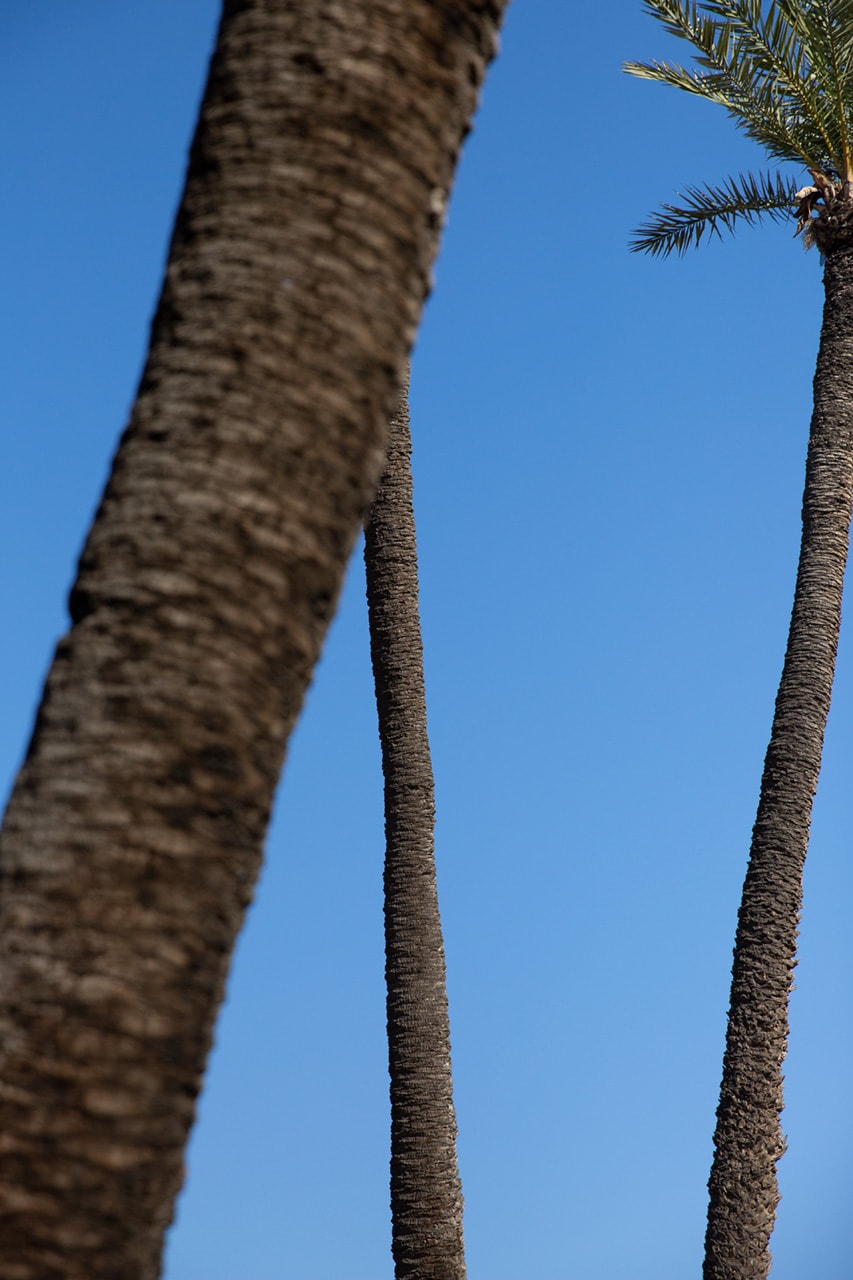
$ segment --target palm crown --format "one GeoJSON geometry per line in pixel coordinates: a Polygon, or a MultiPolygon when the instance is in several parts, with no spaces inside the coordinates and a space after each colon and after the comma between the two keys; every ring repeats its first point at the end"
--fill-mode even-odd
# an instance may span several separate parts
{"type": "Polygon", "coordinates": [[[794,205],[800,214],[799,230],[808,225],[816,201],[832,202],[837,189],[829,177],[838,176],[842,183],[853,183],[853,0],[704,0],[644,0],[646,9],[672,33],[694,46],[694,69],[668,62],[626,63],[624,69],[631,74],[670,85],[722,105],[747,135],[761,144],[772,158],[810,169],[816,185],[797,191],[795,183],[779,174],[740,174],[717,186],[687,187],[682,206],[666,204],[634,233],[631,249],[664,256],[698,244],[705,232],[720,235],[722,226],[731,231],[739,219],[751,224],[766,215],[778,220],[789,218],[794,205]]]}

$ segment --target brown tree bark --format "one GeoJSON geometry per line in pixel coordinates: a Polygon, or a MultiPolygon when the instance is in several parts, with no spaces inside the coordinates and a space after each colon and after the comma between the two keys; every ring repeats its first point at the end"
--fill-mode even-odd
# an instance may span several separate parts
{"type": "Polygon", "coordinates": [[[0,1272],[5,1280],[150,1280],[158,1274],[162,1239],[182,1177],[182,1157],[234,939],[251,896],[284,749],[335,604],[344,566],[383,466],[386,424],[427,285],[444,202],[506,0],[226,0],[142,380],[71,594],[72,628],[58,645],[26,759],[9,804],[0,847],[0,1272]]]}
{"type": "Polygon", "coordinates": [[[779,1118],[782,1107],[782,1066],[788,1038],[788,1003],[796,960],[797,928],[802,899],[802,876],[834,675],[853,492],[853,251],[849,246],[830,251],[825,266],[825,309],[814,387],[814,406],[806,471],[801,549],[787,649],[764,771],[736,938],[727,1039],[712,1168],[704,1280],[765,1280],[770,1264],[769,1240],[779,1197],[775,1165],[785,1149],[779,1118]]]}
{"type": "Polygon", "coordinates": [[[385,785],[385,913],[387,1012],[392,1135],[391,1166],[392,1241],[397,1280],[465,1280],[461,1183],[458,1175],[443,941],[438,904],[434,850],[434,784],[427,727],[411,466],[411,447],[406,384],[390,427],[387,462],[365,529],[365,557],[371,645],[385,785]]]}

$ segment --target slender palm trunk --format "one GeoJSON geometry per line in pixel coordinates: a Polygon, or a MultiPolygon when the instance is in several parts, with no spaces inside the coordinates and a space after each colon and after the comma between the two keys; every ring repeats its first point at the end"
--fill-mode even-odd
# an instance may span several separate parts
{"type": "Polygon", "coordinates": [[[57,648],[27,756],[7,810],[0,854],[0,1271],[4,1280],[153,1280],[182,1173],[182,1158],[234,939],[251,895],[283,753],[336,600],[345,564],[382,470],[388,417],[422,302],[458,148],[467,128],[505,0],[226,0],[139,394],[83,555],[70,601],[73,627],[57,648]]]}
{"type": "Polygon", "coordinates": [[[728,1031],[712,1169],[704,1280],[764,1280],[770,1267],[769,1240],[779,1199],[775,1165],[785,1149],[779,1118],[782,1107],[782,1067],[788,1037],[788,1002],[795,964],[797,929],[802,897],[802,874],[833,681],[853,496],[853,248],[830,251],[825,266],[825,309],[814,387],[814,404],[805,480],[802,541],[788,644],[765,765],[736,938],[728,1031]]]}
{"type": "Polygon", "coordinates": [[[385,864],[386,978],[392,1125],[391,1186],[393,1250],[398,1280],[465,1280],[461,1186],[457,1169],[444,954],[438,906],[434,854],[434,788],[426,720],[422,642],[419,616],[417,555],[412,499],[408,403],[405,388],[390,430],[386,468],[366,526],[365,555],[371,643],[385,784],[386,859],[385,864]]]}

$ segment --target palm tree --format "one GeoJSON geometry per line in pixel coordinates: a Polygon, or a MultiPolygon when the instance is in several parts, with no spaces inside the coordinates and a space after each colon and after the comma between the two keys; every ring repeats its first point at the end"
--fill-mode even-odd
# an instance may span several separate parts
{"type": "Polygon", "coordinates": [[[182,1172],[182,1158],[234,940],[253,888],[282,757],[335,604],[344,568],[382,469],[388,420],[423,299],[454,165],[495,40],[504,0],[226,0],[142,379],[70,596],[71,630],[58,644],[28,751],[7,810],[0,847],[0,1209],[3,1275],[25,1280],[153,1280],[182,1172]]]}
{"type": "Polygon", "coordinates": [[[694,68],[667,63],[628,63],[625,70],[717,102],[774,159],[810,171],[811,181],[802,186],[779,174],[730,178],[720,186],[689,187],[682,204],[665,206],[637,232],[632,248],[657,255],[680,253],[704,237],[766,216],[797,220],[797,232],[819,247],[824,262],[825,306],[817,365],[802,514],[802,539],[788,642],[765,763],[736,937],[727,1037],[712,1170],[704,1274],[707,1280],[764,1280],[770,1265],[769,1240],[779,1199],[775,1166],[785,1147],[780,1125],[782,1078],[805,854],[833,681],[853,493],[853,4],[847,0],[707,0],[645,0],[645,8],[673,34],[693,45],[694,68]]]}
{"type": "Polygon", "coordinates": [[[392,1129],[391,1174],[392,1238],[397,1280],[465,1280],[465,1265],[462,1226],[462,1195],[457,1165],[444,956],[434,861],[434,787],[426,718],[422,641],[419,615],[417,553],[412,500],[411,449],[407,378],[390,429],[386,466],[365,528],[365,557],[371,644],[385,784],[385,912],[387,1013],[392,1129]]]}

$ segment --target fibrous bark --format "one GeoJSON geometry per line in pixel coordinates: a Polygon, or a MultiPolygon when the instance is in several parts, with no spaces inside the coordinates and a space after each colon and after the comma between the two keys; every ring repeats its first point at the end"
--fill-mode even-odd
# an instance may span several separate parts
{"type": "Polygon", "coordinates": [[[252,891],[283,753],[337,598],[343,568],[382,469],[387,421],[424,295],[455,160],[487,64],[504,0],[226,0],[143,377],[70,597],[72,627],[57,648],[26,759],[7,811],[0,849],[0,1266],[4,1280],[153,1280],[182,1172],[182,1156],[235,936],[252,891]]]}
{"type": "Polygon", "coordinates": [[[802,875],[834,674],[853,492],[853,249],[845,245],[830,251],[825,266],[825,309],[814,387],[814,407],[807,460],[801,549],[787,649],[764,771],[736,938],[728,1029],[712,1171],[704,1280],[765,1280],[770,1266],[769,1240],[779,1198],[775,1165],[785,1149],[779,1118],[782,1107],[782,1067],[788,1037],[788,1003],[796,957],[797,928],[802,898],[802,875]]]}
{"type": "Polygon", "coordinates": [[[385,912],[387,1011],[392,1136],[391,1191],[393,1252],[398,1280],[465,1280],[461,1183],[458,1175],[443,941],[438,905],[434,851],[434,783],[427,729],[415,527],[413,510],[409,413],[406,385],[390,427],[387,462],[364,532],[371,644],[385,785],[385,912]]]}

